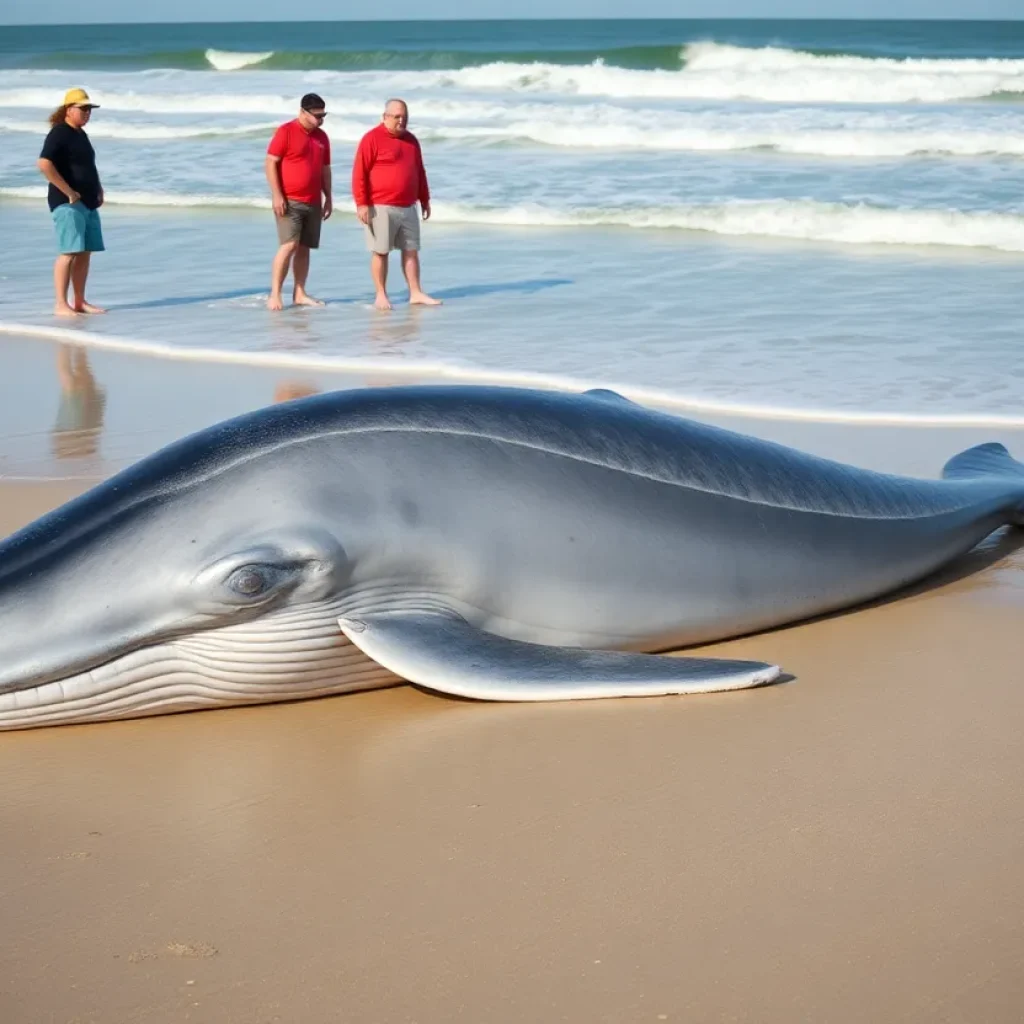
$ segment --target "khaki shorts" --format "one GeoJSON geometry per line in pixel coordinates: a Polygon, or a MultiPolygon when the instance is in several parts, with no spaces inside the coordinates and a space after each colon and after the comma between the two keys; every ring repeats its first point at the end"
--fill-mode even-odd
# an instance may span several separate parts
{"type": "Polygon", "coordinates": [[[276,217],[279,242],[283,244],[294,241],[312,249],[318,248],[320,239],[323,216],[321,205],[300,202],[288,199],[284,217],[276,217]]]}
{"type": "Polygon", "coordinates": [[[367,245],[370,251],[379,254],[386,254],[392,250],[411,251],[420,249],[420,222],[416,205],[405,207],[385,205],[370,206],[370,221],[365,230],[367,245]]]}

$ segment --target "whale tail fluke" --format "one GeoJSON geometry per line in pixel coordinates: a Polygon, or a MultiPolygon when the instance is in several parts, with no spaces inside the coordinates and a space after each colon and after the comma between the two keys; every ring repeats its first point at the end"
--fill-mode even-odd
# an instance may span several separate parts
{"type": "Polygon", "coordinates": [[[952,480],[983,479],[1005,480],[1019,488],[1019,501],[1014,512],[1012,521],[1019,526],[1024,526],[1024,463],[1014,459],[1005,446],[996,442],[989,442],[968,449],[951,458],[943,468],[942,478],[952,480]]]}

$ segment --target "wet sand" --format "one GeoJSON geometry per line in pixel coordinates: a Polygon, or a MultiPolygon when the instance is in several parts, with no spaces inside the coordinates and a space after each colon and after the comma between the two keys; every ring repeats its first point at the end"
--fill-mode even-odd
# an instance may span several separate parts
{"type": "MultiPolygon", "coordinates": [[[[0,1020],[12,1022],[202,1022],[697,1021],[1017,1021],[1024,996],[1024,745],[1020,739],[1024,717],[1024,533],[1003,535],[910,595],[853,612],[703,650],[781,663],[795,679],[782,685],[732,694],[538,705],[498,705],[453,701],[408,687],[307,702],[0,735],[0,1020]]],[[[9,477],[70,476],[72,480],[0,480],[0,533],[5,534],[176,432],[272,399],[282,376],[109,357],[90,362],[108,397],[92,453],[56,457],[48,442],[60,393],[49,345],[3,342],[0,376],[21,381],[16,407],[0,413],[0,474],[9,477]]],[[[886,430],[747,422],[733,426],[881,468],[933,475],[952,452],[979,439],[1002,439],[1020,456],[1024,438],[1010,431],[886,430]]]]}

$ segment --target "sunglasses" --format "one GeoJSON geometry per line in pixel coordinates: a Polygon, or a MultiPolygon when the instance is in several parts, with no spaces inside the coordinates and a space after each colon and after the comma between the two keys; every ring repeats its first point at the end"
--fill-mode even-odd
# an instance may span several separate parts
{"type": "Polygon", "coordinates": [[[322,122],[328,115],[326,111],[321,112],[317,112],[313,111],[303,108],[306,113],[322,122]]]}

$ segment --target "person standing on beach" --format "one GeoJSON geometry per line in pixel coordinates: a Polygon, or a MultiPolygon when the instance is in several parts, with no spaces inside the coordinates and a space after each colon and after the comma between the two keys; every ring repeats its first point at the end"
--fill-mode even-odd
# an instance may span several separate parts
{"type": "Polygon", "coordinates": [[[388,99],[381,123],[363,136],[357,148],[353,164],[352,189],[359,220],[364,224],[368,247],[371,252],[371,273],[376,293],[374,307],[384,311],[392,308],[386,289],[389,254],[394,248],[401,251],[402,268],[410,290],[410,304],[439,305],[440,301],[424,293],[420,284],[420,225],[416,205],[419,201],[424,221],[430,217],[430,194],[419,141],[407,130],[408,106],[402,99],[388,99]]]}
{"type": "Polygon", "coordinates": [[[96,164],[94,150],[84,128],[98,104],[93,104],[85,90],[76,87],[65,94],[63,102],[49,117],[50,127],[36,165],[48,183],[48,204],[56,229],[59,254],[54,265],[55,315],[104,314],[104,309],[87,302],[85,293],[92,252],[104,251],[99,209],[105,199],[96,164]],[[67,296],[69,285],[73,288],[73,302],[69,304],[67,296]]]}
{"type": "Polygon", "coordinates": [[[318,94],[310,93],[302,96],[298,117],[278,127],[269,145],[265,162],[265,173],[270,186],[280,245],[272,265],[271,293],[266,306],[271,310],[281,310],[283,306],[281,292],[290,267],[293,274],[293,301],[295,305],[322,306],[323,302],[308,295],[305,289],[310,263],[310,250],[319,247],[322,221],[330,217],[333,209],[330,141],[321,126],[327,114],[324,101],[318,94]]]}

